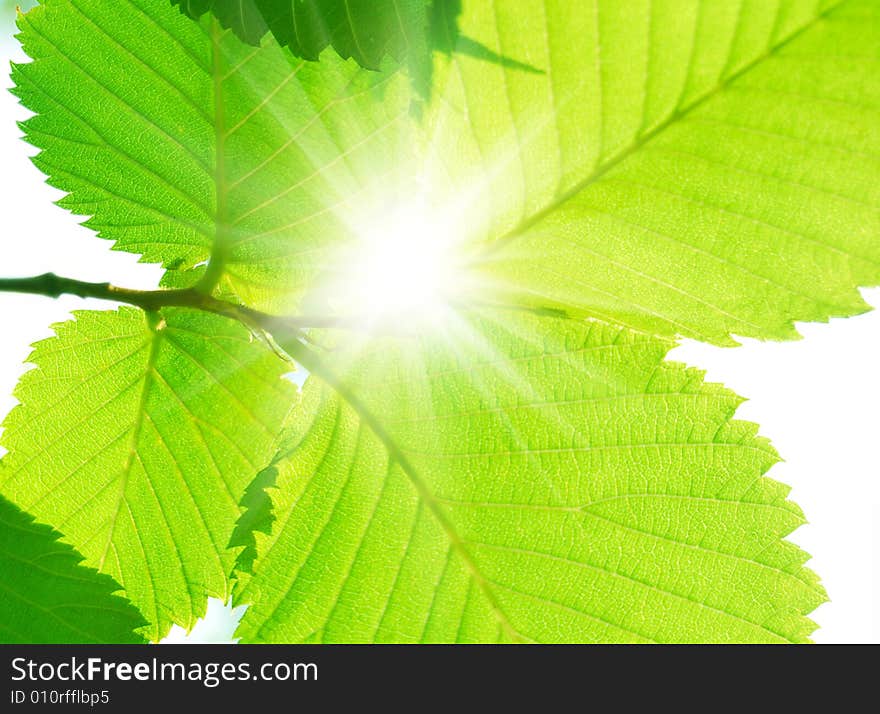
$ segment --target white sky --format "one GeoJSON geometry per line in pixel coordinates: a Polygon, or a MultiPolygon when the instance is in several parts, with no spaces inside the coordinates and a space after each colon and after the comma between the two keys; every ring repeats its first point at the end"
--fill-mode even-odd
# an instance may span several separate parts
{"type": "MultiPolygon", "coordinates": [[[[814,556],[810,566],[819,572],[832,600],[812,615],[821,626],[814,637],[819,642],[880,642],[880,480],[878,470],[878,405],[880,401],[880,311],[856,318],[803,326],[804,341],[786,343],[750,342],[737,349],[723,349],[686,341],[671,357],[708,370],[708,380],[717,381],[752,399],[740,408],[737,417],[757,422],[787,461],[774,467],[770,475],[793,486],[791,497],[803,508],[810,522],[791,538],[814,556]]],[[[79,220],[51,203],[61,194],[45,185],[43,176],[26,158],[33,150],[21,141],[13,120],[26,116],[9,93],[0,90],[0,274],[8,277],[52,271],[86,280],[108,280],[130,287],[153,288],[160,277],[155,266],[139,265],[133,255],[109,251],[109,244],[77,224],[79,220]]],[[[70,309],[107,308],[108,304],[67,297],[54,301],[43,297],[0,294],[0,314],[3,324],[0,348],[0,418],[15,404],[11,395],[32,342],[50,336],[49,324],[67,319],[70,309]]],[[[230,640],[236,618],[217,601],[211,603],[208,622],[198,625],[189,640],[217,641],[230,640]]],[[[4,64],[16,50],[8,38],[8,25],[0,42],[0,60],[4,64]]],[[[867,301],[880,306],[880,289],[866,292],[867,301]]],[[[184,641],[184,632],[176,627],[169,640],[184,641]]],[[[0,85],[9,86],[8,73],[4,68],[0,85]]]]}

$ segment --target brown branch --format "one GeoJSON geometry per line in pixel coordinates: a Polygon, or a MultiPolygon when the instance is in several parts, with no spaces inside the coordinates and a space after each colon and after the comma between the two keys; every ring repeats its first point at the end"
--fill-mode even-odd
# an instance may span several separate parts
{"type": "Polygon", "coordinates": [[[56,298],[67,295],[119,302],[135,306],[150,312],[166,307],[186,307],[218,314],[269,330],[272,326],[277,327],[282,325],[288,328],[299,329],[314,327],[336,327],[345,326],[350,322],[337,317],[314,315],[275,316],[219,299],[195,289],[137,290],[115,286],[109,283],[93,283],[60,276],[53,273],[46,273],[38,276],[18,278],[0,278],[0,292],[10,292],[40,295],[56,298]]]}

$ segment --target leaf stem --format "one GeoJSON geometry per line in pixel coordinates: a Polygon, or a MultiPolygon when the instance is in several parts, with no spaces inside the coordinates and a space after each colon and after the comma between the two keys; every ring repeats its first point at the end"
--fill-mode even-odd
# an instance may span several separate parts
{"type": "Polygon", "coordinates": [[[50,272],[30,277],[0,278],[0,292],[33,294],[56,298],[67,295],[119,302],[135,306],[151,313],[164,307],[187,307],[225,316],[247,324],[255,324],[264,329],[282,324],[289,328],[332,327],[345,326],[348,322],[338,317],[315,315],[295,315],[280,317],[258,311],[220,299],[196,289],[138,290],[116,286],[105,282],[88,282],[60,276],[50,272]]]}

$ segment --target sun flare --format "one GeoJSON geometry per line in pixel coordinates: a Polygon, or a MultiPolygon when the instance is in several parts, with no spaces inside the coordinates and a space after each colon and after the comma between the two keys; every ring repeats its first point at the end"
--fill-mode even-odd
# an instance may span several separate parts
{"type": "Polygon", "coordinates": [[[396,207],[363,223],[365,227],[359,230],[357,241],[345,257],[338,293],[346,312],[359,315],[371,324],[399,321],[409,323],[440,320],[466,289],[466,271],[458,251],[459,233],[454,221],[427,206],[425,201],[417,200],[396,207]]]}

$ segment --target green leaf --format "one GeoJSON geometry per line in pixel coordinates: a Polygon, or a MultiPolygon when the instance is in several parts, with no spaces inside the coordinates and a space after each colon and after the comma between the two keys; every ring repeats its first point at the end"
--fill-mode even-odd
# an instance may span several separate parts
{"type": "MultiPolygon", "coordinates": [[[[362,67],[379,71],[389,58],[407,68],[413,86],[421,96],[430,96],[434,49],[450,53],[458,38],[457,17],[461,10],[461,0],[300,0],[294,3],[287,0],[170,0],[190,17],[197,20],[210,11],[223,27],[231,29],[243,42],[258,46],[269,30],[277,43],[299,57],[317,61],[324,50],[331,45],[342,58],[352,58],[362,67]]],[[[465,39],[458,49],[488,61],[505,61],[486,48],[465,39]]]]}
{"type": "MultiPolygon", "coordinates": [[[[880,282],[880,66],[880,6],[868,0],[465,1],[457,34],[435,58],[433,92],[425,102],[389,63],[377,74],[325,51],[317,64],[296,60],[271,39],[249,48],[209,17],[193,23],[165,1],[49,0],[20,20],[23,44],[34,62],[14,67],[15,91],[36,115],[22,125],[50,182],[69,194],[61,201],[117,246],[166,266],[165,286],[210,288],[216,296],[277,314],[311,309],[365,234],[383,233],[395,210],[426,194],[425,213],[408,238],[419,247],[449,221],[448,242],[469,267],[457,277],[482,300],[577,318],[568,322],[509,311],[430,326],[430,337],[365,340],[347,337],[319,357],[295,339],[282,345],[328,386],[313,379],[275,458],[267,458],[291,394],[231,387],[244,403],[272,414],[241,425],[227,396],[233,377],[193,374],[174,340],[176,320],[203,320],[202,335],[222,334],[266,361],[265,384],[275,384],[282,365],[226,320],[173,310],[152,326],[131,311],[90,320],[87,340],[68,325],[60,340],[89,346],[76,362],[47,354],[25,380],[3,441],[13,447],[0,476],[7,494],[65,532],[91,562],[116,577],[151,622],[150,637],[203,612],[205,593],[224,597],[235,561],[239,601],[252,603],[240,630],[249,641],[806,641],[813,626],[804,616],[825,597],[802,552],[782,539],[803,520],[784,488],[763,476],[777,456],[751,425],[731,420],[739,399],[691,370],[662,362],[674,334],[730,345],[734,335],[790,339],[796,320],[822,320],[867,309],[856,288],[880,282]],[[216,430],[210,442],[174,399],[182,389],[185,404],[216,430]],[[142,524],[115,520],[128,488],[142,524]],[[43,409],[72,389],[60,419],[43,409]],[[168,433],[179,438],[172,453],[159,448],[168,433]],[[129,353],[131,364],[96,373],[129,353]],[[164,392],[157,375],[180,378],[164,392]]],[[[214,354],[231,372],[207,338],[188,356],[214,354]]]]}
{"type": "Polygon", "coordinates": [[[210,11],[224,29],[230,29],[244,42],[258,46],[268,30],[263,12],[254,0],[171,0],[171,4],[179,7],[181,12],[193,19],[199,19],[210,11]]]}
{"type": "Polygon", "coordinates": [[[211,11],[223,27],[231,28],[244,42],[257,45],[270,28],[279,45],[288,47],[296,56],[315,61],[330,44],[345,59],[352,57],[364,68],[379,69],[386,54],[399,58],[409,50],[411,41],[418,36],[420,46],[411,49],[427,52],[427,30],[430,0],[301,0],[295,3],[284,0],[171,0],[171,4],[180,6],[181,11],[196,19],[211,11]]]}
{"type": "Polygon", "coordinates": [[[5,495],[41,520],[58,528],[85,557],[87,564],[112,576],[149,621],[148,637],[158,640],[174,622],[188,628],[205,612],[207,596],[225,599],[235,553],[226,549],[240,511],[238,505],[253,474],[268,461],[283,419],[293,399],[293,386],[279,379],[286,364],[250,336],[242,326],[225,318],[185,309],[167,309],[152,317],[130,307],[113,312],[77,312],[75,321],[55,325],[56,337],[37,343],[29,360],[37,366],[25,374],[14,393],[21,403],[6,418],[1,444],[10,452],[0,463],[0,484],[5,495]]]}
{"type": "Polygon", "coordinates": [[[731,334],[780,340],[797,336],[793,322],[856,314],[869,308],[855,288],[880,283],[880,5],[874,0],[655,0],[511,3],[467,1],[460,23],[461,33],[504,55],[544,70],[539,75],[452,54],[437,74],[434,145],[437,176],[448,176],[449,193],[473,192],[468,220],[491,245],[482,257],[488,277],[512,299],[529,305],[554,306],[664,335],[681,335],[731,345],[731,334]]]}
{"type": "Polygon", "coordinates": [[[0,590],[0,641],[7,644],[82,643],[140,643],[144,640],[133,631],[146,624],[135,608],[116,593],[121,588],[112,578],[80,565],[82,556],[66,544],[59,542],[60,534],[49,527],[38,523],[4,498],[0,497],[0,570],[3,574],[0,590]]]}
{"type": "Polygon", "coordinates": [[[409,82],[393,74],[365,72],[327,52],[319,63],[301,64],[267,40],[257,49],[186,19],[168,4],[136,0],[49,0],[21,20],[22,41],[35,62],[14,67],[16,92],[38,115],[24,124],[28,139],[42,149],[35,161],[68,196],[62,201],[118,247],[183,270],[212,257],[205,284],[224,279],[224,289],[252,306],[282,313],[296,310],[339,260],[337,250],[362,238],[365,207],[394,206],[413,194],[413,176],[422,177],[438,215],[456,215],[463,251],[493,300],[560,309],[664,335],[680,334],[729,345],[733,335],[780,339],[796,337],[793,321],[820,320],[867,310],[856,287],[880,283],[880,161],[874,148],[880,138],[880,7],[871,0],[689,0],[464,2],[459,34],[435,57],[435,88],[419,123],[409,82]]]}
{"type": "Polygon", "coordinates": [[[208,282],[224,279],[220,288],[255,307],[281,312],[294,308],[304,289],[327,264],[326,251],[349,237],[357,219],[355,204],[372,204],[372,194],[405,165],[395,159],[407,145],[411,91],[407,79],[396,74],[368,72],[329,53],[319,64],[297,59],[268,40],[262,48],[249,47],[211,23],[195,24],[167,3],[153,0],[48,0],[19,19],[23,48],[35,61],[13,67],[15,92],[36,115],[22,124],[28,140],[42,150],[33,161],[50,176],[50,183],[69,194],[59,203],[77,214],[93,216],[85,223],[122,249],[196,277],[200,272],[187,270],[211,258],[208,282]]]}
{"type": "Polygon", "coordinates": [[[778,456],[752,424],[731,420],[740,398],[719,386],[703,383],[700,372],[662,361],[671,343],[605,324],[490,313],[460,322],[454,333],[369,342],[350,337],[336,345],[330,358],[310,359],[301,344],[285,343],[316,374],[322,374],[338,391],[310,376],[286,449],[274,461],[274,485],[267,490],[275,513],[270,533],[255,531],[257,559],[239,581],[236,601],[250,604],[237,633],[247,642],[685,642],[804,642],[814,627],[804,616],[825,599],[814,575],[802,566],[807,556],[782,538],[802,522],[801,510],[786,500],[787,488],[763,476],[778,456]]]}
{"type": "MultiPolygon", "coordinates": [[[[296,56],[315,61],[330,44],[342,58],[353,58],[363,67],[378,70],[387,55],[401,60],[411,53],[424,59],[429,53],[428,43],[431,0],[301,0],[294,2],[287,0],[170,0],[190,17],[199,18],[210,10],[224,27],[232,29],[242,40],[256,45],[270,28],[279,45],[288,47],[296,56]]],[[[438,0],[438,5],[449,5],[448,0],[438,0]]]]}

